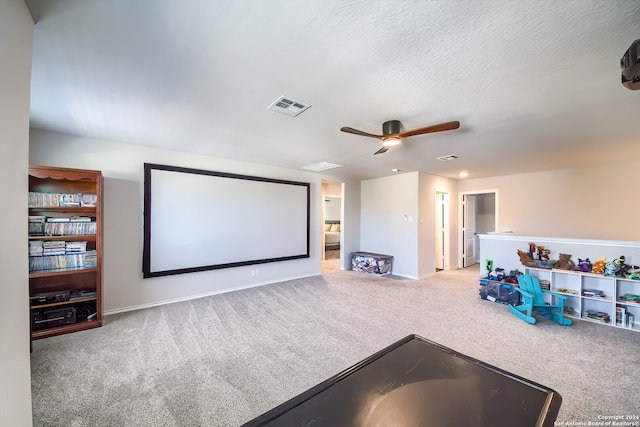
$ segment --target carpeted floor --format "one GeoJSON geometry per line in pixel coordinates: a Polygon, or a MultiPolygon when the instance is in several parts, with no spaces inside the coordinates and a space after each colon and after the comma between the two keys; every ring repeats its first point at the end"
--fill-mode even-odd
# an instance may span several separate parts
{"type": "Polygon", "coordinates": [[[603,416],[640,415],[639,385],[640,381],[640,333],[581,321],[565,328],[545,319],[532,326],[514,317],[505,306],[479,299],[477,289],[478,267],[440,272],[426,279],[413,280],[390,276],[378,277],[351,271],[334,271],[327,274],[106,317],[105,325],[99,329],[35,341],[31,359],[34,426],[237,426],[313,386],[405,336],[415,333],[465,354],[557,390],[563,399],[558,420],[566,424],[596,422],[603,416]]]}

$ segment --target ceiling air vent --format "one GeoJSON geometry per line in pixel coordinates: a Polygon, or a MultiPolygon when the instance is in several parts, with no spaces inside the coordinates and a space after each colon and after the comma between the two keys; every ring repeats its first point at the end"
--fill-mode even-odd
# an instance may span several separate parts
{"type": "Polygon", "coordinates": [[[458,158],[458,156],[451,154],[453,155],[447,155],[438,157],[435,159],[442,161],[446,161],[453,160],[458,158]]]}
{"type": "Polygon", "coordinates": [[[323,161],[318,163],[313,164],[302,167],[302,169],[304,169],[318,172],[332,169],[337,168],[343,166],[338,164],[323,161]]]}
{"type": "Polygon", "coordinates": [[[294,117],[298,115],[309,108],[311,105],[303,103],[292,98],[284,96],[280,96],[277,100],[272,103],[267,109],[271,110],[290,116],[294,117]]]}

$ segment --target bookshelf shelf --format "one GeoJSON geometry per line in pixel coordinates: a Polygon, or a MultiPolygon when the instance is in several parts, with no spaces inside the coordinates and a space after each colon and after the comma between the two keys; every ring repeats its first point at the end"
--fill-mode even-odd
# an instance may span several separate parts
{"type": "Polygon", "coordinates": [[[77,274],[90,273],[97,273],[97,267],[86,268],[80,267],[75,267],[77,268],[57,269],[40,270],[29,273],[29,278],[36,278],[57,276],[61,276],[77,274]]]}
{"type": "Polygon", "coordinates": [[[98,327],[102,326],[102,177],[101,171],[52,167],[32,165],[29,169],[29,237],[29,296],[34,305],[30,304],[32,339],[39,339],[98,327]]]}
{"type": "Polygon", "coordinates": [[[95,241],[97,236],[93,235],[58,235],[54,236],[52,235],[29,235],[28,238],[30,240],[54,240],[77,241],[95,241]]]}

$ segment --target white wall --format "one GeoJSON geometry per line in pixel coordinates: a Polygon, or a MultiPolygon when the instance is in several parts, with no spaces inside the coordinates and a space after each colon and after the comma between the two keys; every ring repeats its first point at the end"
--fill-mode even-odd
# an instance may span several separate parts
{"type": "MultiPolygon", "coordinates": [[[[640,241],[640,198],[638,194],[640,182],[640,161],[600,165],[600,166],[522,174],[488,178],[463,180],[458,183],[458,190],[462,192],[471,192],[494,188],[499,190],[499,226],[497,231],[510,230],[517,234],[535,236],[634,241],[640,241]]],[[[606,153],[606,143],[603,143],[603,155],[624,156],[624,153],[606,153]]],[[[640,136],[636,147],[640,151],[640,136]]]]}
{"type": "Polygon", "coordinates": [[[449,204],[449,216],[444,220],[449,230],[447,251],[445,255],[445,269],[457,269],[457,230],[458,226],[457,217],[458,207],[457,184],[455,180],[420,172],[419,177],[419,222],[418,277],[425,277],[435,273],[435,259],[436,255],[435,244],[435,198],[436,192],[447,193],[449,204]]]}
{"type": "Polygon", "coordinates": [[[394,256],[392,274],[413,278],[421,278],[435,273],[435,192],[444,192],[450,194],[449,215],[448,219],[450,232],[448,253],[444,254],[448,261],[447,268],[457,268],[457,181],[421,172],[412,172],[403,174],[363,181],[361,185],[361,240],[360,250],[394,256]]]}
{"type": "MultiPolygon", "coordinates": [[[[104,308],[106,314],[163,303],[306,276],[320,274],[321,204],[321,175],[309,172],[284,169],[227,160],[213,157],[146,147],[110,141],[91,139],[56,133],[31,130],[30,163],[47,165],[102,170],[104,177],[104,285],[104,308]],[[310,259],[294,260],[163,277],[143,279],[141,274],[142,252],[143,162],[164,164],[306,182],[311,182],[311,220],[310,259]],[[252,277],[251,271],[260,268],[260,276],[252,277]]],[[[347,247],[353,247],[354,243],[348,241],[349,236],[344,236],[347,247]]],[[[352,227],[360,227],[357,221],[352,227]]],[[[349,220],[353,220],[353,215],[348,215],[349,220]]]]}
{"type": "Polygon", "coordinates": [[[0,233],[3,243],[0,247],[0,269],[2,273],[2,307],[0,314],[0,424],[8,426],[32,426],[30,375],[28,287],[28,255],[26,242],[27,230],[28,152],[30,83],[33,36],[33,21],[23,0],[0,0],[0,170],[2,174],[2,220],[0,224],[0,233]]]}
{"type": "Polygon", "coordinates": [[[396,275],[415,278],[418,271],[418,225],[419,221],[418,192],[419,187],[418,172],[414,172],[382,178],[362,181],[361,186],[361,237],[360,251],[372,252],[393,256],[392,272],[396,275]]]}

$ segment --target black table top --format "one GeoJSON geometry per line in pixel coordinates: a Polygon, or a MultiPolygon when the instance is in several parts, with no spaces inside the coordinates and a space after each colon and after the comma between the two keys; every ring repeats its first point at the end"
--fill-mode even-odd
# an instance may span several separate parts
{"type": "Polygon", "coordinates": [[[561,402],[561,396],[553,390],[454,351],[417,335],[410,335],[247,423],[242,427],[263,426],[395,426],[457,426],[488,426],[552,426],[556,419],[561,402]]]}

